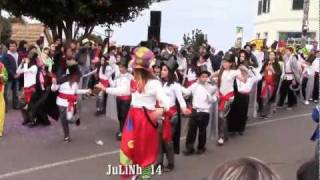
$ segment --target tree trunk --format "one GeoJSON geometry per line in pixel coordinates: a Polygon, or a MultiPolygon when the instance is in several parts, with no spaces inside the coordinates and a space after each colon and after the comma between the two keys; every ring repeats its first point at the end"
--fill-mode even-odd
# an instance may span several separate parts
{"type": "Polygon", "coordinates": [[[66,20],[65,25],[66,23],[64,31],[65,35],[66,41],[72,40],[73,36],[72,37],[73,31],[73,22],[71,21],[67,21],[66,20]]]}

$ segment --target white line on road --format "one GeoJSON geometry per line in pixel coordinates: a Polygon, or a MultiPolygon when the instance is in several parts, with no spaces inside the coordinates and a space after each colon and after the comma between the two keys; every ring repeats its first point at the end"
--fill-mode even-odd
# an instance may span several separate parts
{"type": "MultiPolygon", "coordinates": [[[[95,154],[87,156],[76,158],[68,160],[62,161],[57,162],[43,165],[25,169],[11,172],[3,174],[0,175],[0,179],[3,179],[19,175],[26,174],[38,171],[55,167],[59,166],[66,165],[82,161],[94,159],[101,157],[105,157],[106,156],[115,154],[119,153],[119,150],[115,150],[113,151],[95,154]]],[[[246,126],[251,127],[252,127],[270,123],[286,120],[291,119],[299,118],[303,117],[310,116],[310,113],[305,113],[307,114],[302,114],[291,116],[270,120],[259,122],[251,123],[246,126]]],[[[181,140],[187,139],[186,138],[186,137],[182,137],[181,140]]]]}

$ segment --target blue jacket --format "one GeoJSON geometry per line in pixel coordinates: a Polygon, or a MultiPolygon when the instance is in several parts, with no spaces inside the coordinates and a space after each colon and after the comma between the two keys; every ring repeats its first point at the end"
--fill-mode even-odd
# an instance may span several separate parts
{"type": "Polygon", "coordinates": [[[317,126],[311,138],[312,141],[314,141],[318,140],[320,136],[319,135],[319,119],[320,107],[318,104],[312,111],[312,118],[317,124],[317,126]]]}

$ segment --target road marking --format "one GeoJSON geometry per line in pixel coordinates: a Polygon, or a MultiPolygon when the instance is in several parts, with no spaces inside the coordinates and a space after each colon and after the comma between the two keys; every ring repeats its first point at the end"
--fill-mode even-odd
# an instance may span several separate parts
{"type": "MultiPolygon", "coordinates": [[[[3,179],[19,175],[31,173],[33,172],[51,168],[70,164],[82,161],[94,159],[101,157],[105,157],[106,156],[115,154],[119,153],[119,150],[115,150],[113,151],[95,154],[87,156],[76,158],[64,161],[57,162],[43,165],[25,169],[11,172],[3,174],[0,175],[0,179],[3,179]]],[[[281,121],[309,116],[310,116],[310,113],[305,113],[307,114],[302,114],[291,116],[270,120],[259,122],[251,123],[246,126],[251,127],[252,127],[270,123],[281,121]]],[[[181,140],[185,140],[186,139],[185,135],[184,137],[181,137],[181,140]]]]}

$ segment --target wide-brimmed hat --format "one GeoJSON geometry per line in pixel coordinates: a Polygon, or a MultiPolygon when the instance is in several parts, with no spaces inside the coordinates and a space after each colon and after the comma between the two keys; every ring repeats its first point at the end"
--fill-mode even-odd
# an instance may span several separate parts
{"type": "Polygon", "coordinates": [[[235,61],[235,56],[232,54],[228,52],[226,53],[224,54],[226,55],[224,55],[222,60],[225,61],[232,63],[236,62],[235,61]]]}
{"type": "Polygon", "coordinates": [[[170,56],[172,57],[169,57],[168,61],[165,61],[164,64],[165,65],[172,71],[174,71],[172,72],[176,71],[179,66],[178,64],[175,56],[170,56]]]}
{"type": "Polygon", "coordinates": [[[208,65],[202,65],[197,67],[198,69],[198,76],[201,76],[203,74],[207,74],[209,77],[211,74],[208,69],[207,66],[208,65]]]}
{"type": "Polygon", "coordinates": [[[145,47],[139,47],[134,50],[134,57],[133,68],[136,69],[143,69],[149,71],[150,69],[150,64],[152,60],[154,57],[154,53],[149,49],[145,47]]]}
{"type": "Polygon", "coordinates": [[[128,57],[124,56],[123,56],[120,58],[119,65],[125,66],[123,67],[128,68],[128,66],[130,59],[128,57]]]}

